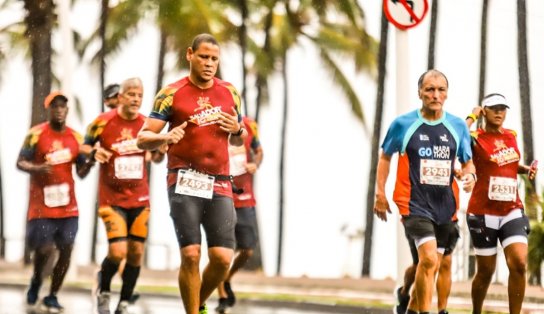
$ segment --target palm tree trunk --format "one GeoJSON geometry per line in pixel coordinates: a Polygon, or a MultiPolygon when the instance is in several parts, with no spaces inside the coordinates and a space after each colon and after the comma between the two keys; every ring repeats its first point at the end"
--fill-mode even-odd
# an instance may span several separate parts
{"type": "Polygon", "coordinates": [[[165,30],[161,28],[160,37],[159,49],[158,62],[157,74],[156,85],[155,93],[159,92],[163,85],[164,75],[164,71],[165,57],[167,49],[167,40],[168,36],[165,30]]]}
{"type": "Polygon", "coordinates": [[[427,68],[432,70],[435,66],[435,53],[437,25],[438,15],[438,6],[439,0],[433,0],[432,3],[431,12],[430,31],[429,36],[428,59],[428,64],[427,68]]]}
{"type": "Polygon", "coordinates": [[[367,278],[370,274],[372,250],[373,225],[374,219],[373,208],[375,192],[375,186],[379,149],[379,140],[381,136],[381,131],[383,111],[387,54],[387,43],[389,23],[382,9],[381,26],[379,51],[378,58],[378,80],[376,106],[375,111],[375,115],[371,145],[371,160],[369,178],[369,182],[366,202],[367,206],[366,215],[366,225],[364,235],[363,262],[361,275],[367,278]]]}
{"type": "Polygon", "coordinates": [[[279,174],[279,181],[280,185],[279,190],[279,220],[278,243],[278,253],[276,275],[281,275],[281,274],[283,243],[284,216],[285,194],[285,167],[286,145],[286,139],[288,120],[288,86],[287,63],[288,62],[287,53],[285,50],[282,60],[282,78],[284,91],[283,96],[283,111],[281,133],[280,161],[279,174]]]}
{"type": "MultiPolygon", "coordinates": [[[[527,48],[526,4],[525,0],[517,0],[517,22],[518,40],[517,44],[518,52],[519,83],[521,112],[524,163],[528,164],[534,159],[532,118],[530,96],[530,81],[528,65],[527,48]]],[[[537,220],[537,209],[536,180],[530,180],[528,184],[525,184],[525,212],[531,220],[537,220]]],[[[541,285],[541,278],[540,267],[536,267],[537,271],[529,274],[529,284],[534,285],[541,285]]]]}
{"type": "Polygon", "coordinates": [[[52,0],[39,1],[29,0],[25,0],[24,4],[27,14],[25,21],[27,27],[26,31],[26,35],[30,42],[30,49],[32,61],[33,90],[32,97],[32,108],[31,125],[33,126],[46,120],[46,112],[43,103],[44,98],[48,95],[51,89],[52,81],[51,63],[52,47],[51,42],[52,30],[55,17],[53,13],[54,9],[54,4],[52,0]]]}
{"type": "MultiPolygon", "coordinates": [[[[256,86],[256,93],[255,110],[254,119],[258,124],[260,115],[260,110],[263,104],[264,95],[266,92],[267,84],[266,75],[257,71],[256,86]]],[[[271,47],[271,33],[273,18],[274,15],[272,9],[266,16],[264,29],[265,39],[263,46],[263,51],[265,54],[270,51],[271,47]]]]}
{"type": "Polygon", "coordinates": [[[247,0],[238,0],[238,3],[241,15],[241,24],[239,30],[239,37],[241,52],[242,76],[242,93],[241,93],[243,105],[243,112],[246,117],[248,113],[247,108],[247,69],[245,61],[246,61],[247,47],[247,25],[246,25],[249,13],[248,5],[247,4],[247,0]]]}
{"type": "Polygon", "coordinates": [[[487,29],[488,7],[488,0],[483,0],[482,8],[480,36],[481,40],[480,45],[480,61],[479,84],[479,93],[477,102],[479,105],[485,94],[486,72],[487,48],[487,29]]]}

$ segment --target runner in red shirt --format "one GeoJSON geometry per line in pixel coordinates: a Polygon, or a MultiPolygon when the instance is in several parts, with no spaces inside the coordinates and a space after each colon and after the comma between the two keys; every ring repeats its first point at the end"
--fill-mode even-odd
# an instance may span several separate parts
{"type": "Polygon", "coordinates": [[[467,211],[467,221],[475,251],[477,267],[472,284],[472,291],[473,313],[478,314],[482,312],[483,303],[496,266],[497,246],[498,240],[502,245],[509,270],[509,278],[508,283],[510,313],[520,313],[524,296],[526,281],[525,277],[527,258],[527,237],[529,230],[529,223],[517,190],[518,184],[517,177],[518,173],[526,173],[530,178],[534,178],[537,170],[520,164],[520,154],[517,144],[515,131],[503,128],[506,112],[509,107],[504,96],[500,94],[489,94],[482,101],[482,108],[477,108],[467,118],[467,125],[471,126],[481,111],[484,118],[484,126],[471,133],[472,139],[473,158],[478,179],[472,192],[467,211]]]}
{"type": "Polygon", "coordinates": [[[59,256],[52,273],[50,290],[50,294],[43,299],[42,306],[51,313],[59,313],[63,308],[57,300],[57,294],[60,289],[70,264],[71,255],[78,227],[78,209],[75,194],[74,180],[72,174],[73,164],[76,164],[77,174],[82,178],[88,174],[90,167],[85,164],[85,156],[79,152],[79,147],[82,142],[82,136],[66,125],[66,118],[68,113],[67,98],[60,92],[53,92],[45,98],[44,104],[49,114],[49,121],[31,128],[25,140],[17,161],[17,168],[30,174],[30,183],[27,234],[27,238],[30,248],[34,251],[33,264],[33,274],[27,294],[27,304],[32,306],[36,304],[44,273],[44,268],[57,248],[59,256]]]}
{"type": "Polygon", "coordinates": [[[132,295],[140,270],[145,241],[148,233],[148,223],[150,208],[148,178],[146,163],[150,158],[154,161],[162,160],[161,152],[156,152],[151,156],[136,146],[136,138],[137,134],[144,123],[145,117],[139,113],[143,94],[143,86],[140,78],[132,78],[124,81],[121,85],[118,97],[119,103],[118,107],[100,115],[88,126],[85,138],[85,150],[92,150],[92,157],[100,163],[98,213],[105,225],[108,239],[108,254],[104,259],[98,274],[97,305],[99,313],[109,313],[111,282],[112,278],[118,270],[122,260],[127,259],[122,274],[123,283],[119,302],[116,313],[125,313],[132,295]]]}
{"type": "Polygon", "coordinates": [[[227,277],[224,282],[218,285],[219,300],[219,304],[216,310],[219,313],[226,313],[229,307],[233,306],[236,300],[235,295],[231,287],[230,281],[240,268],[241,269],[252,256],[258,241],[256,211],[255,209],[256,201],[253,189],[253,181],[254,175],[261,163],[263,158],[263,150],[259,141],[257,123],[249,117],[243,116],[243,122],[248,134],[243,146],[229,146],[230,166],[231,173],[234,177],[234,184],[238,193],[233,194],[234,201],[237,217],[237,221],[235,229],[237,255],[234,260],[227,277]]]}
{"type": "Polygon", "coordinates": [[[229,165],[228,144],[242,146],[247,133],[241,124],[240,105],[241,99],[235,88],[229,83],[215,77],[219,62],[220,48],[215,38],[208,34],[200,34],[195,37],[191,46],[187,49],[186,56],[190,66],[189,76],[166,86],[156,95],[153,109],[138,136],[138,147],[145,149],[156,149],[162,145],[168,144],[168,191],[172,218],[180,247],[181,263],[178,281],[181,295],[187,314],[207,313],[205,302],[221,281],[226,277],[234,252],[236,215],[232,200],[232,189],[229,165]],[[201,224],[206,232],[208,247],[209,263],[202,275],[201,279],[199,266],[201,254],[201,224]],[[169,131],[165,134],[160,132],[169,122],[169,131]]]}

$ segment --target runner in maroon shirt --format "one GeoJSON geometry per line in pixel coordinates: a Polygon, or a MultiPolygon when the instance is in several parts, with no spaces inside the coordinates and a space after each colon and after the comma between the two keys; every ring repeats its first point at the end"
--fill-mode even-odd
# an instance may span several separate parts
{"type": "Polygon", "coordinates": [[[189,76],[166,86],[156,95],[152,112],[138,136],[138,146],[144,149],[156,149],[162,145],[168,144],[168,191],[172,218],[180,247],[181,263],[179,275],[179,288],[187,314],[207,313],[206,301],[216,287],[226,277],[233,255],[235,242],[234,231],[236,216],[232,200],[232,191],[228,150],[229,143],[234,145],[241,146],[247,133],[241,124],[240,105],[241,99],[235,88],[229,83],[215,77],[219,62],[220,48],[214,37],[208,34],[200,34],[194,38],[192,45],[187,49],[186,56],[190,66],[189,76]],[[201,254],[201,223],[205,231],[208,245],[209,263],[202,275],[201,280],[199,265],[201,254]],[[169,122],[169,131],[165,134],[160,132],[169,122]]]}
{"type": "Polygon", "coordinates": [[[224,282],[218,285],[219,304],[216,310],[219,313],[226,313],[235,303],[236,299],[230,283],[231,280],[238,270],[242,268],[251,257],[257,244],[258,236],[257,234],[256,201],[253,188],[253,181],[254,175],[261,163],[263,158],[263,150],[259,141],[257,123],[248,117],[244,116],[243,121],[245,128],[248,131],[248,135],[243,146],[229,146],[230,166],[231,173],[234,177],[233,181],[238,193],[233,194],[234,201],[237,217],[237,221],[235,229],[236,245],[237,254],[233,262],[227,277],[224,282]]]}
{"type": "Polygon", "coordinates": [[[148,157],[149,152],[139,149],[136,145],[136,136],[143,124],[145,117],[139,113],[143,94],[143,86],[140,78],[132,78],[124,81],[121,85],[118,96],[119,102],[118,107],[100,115],[88,126],[85,138],[85,150],[92,150],[92,157],[100,163],[98,213],[105,225],[108,239],[108,254],[103,260],[98,276],[97,299],[99,313],[109,313],[111,282],[112,278],[118,270],[122,261],[126,258],[126,263],[121,275],[123,282],[120,298],[116,313],[125,313],[132,295],[140,270],[145,241],[148,233],[148,223],[150,208],[148,178],[146,163],[150,158],[157,162],[163,158],[159,151],[148,157]]]}
{"type": "Polygon", "coordinates": [[[30,188],[28,213],[27,238],[30,248],[34,251],[33,262],[33,274],[27,294],[27,304],[32,306],[36,304],[44,273],[44,268],[56,249],[60,252],[52,274],[50,290],[50,294],[43,299],[42,305],[51,313],[59,313],[63,308],[59,303],[56,295],[60,289],[69,266],[73,247],[78,227],[78,210],[72,173],[73,166],[75,162],[78,176],[82,178],[88,174],[90,167],[85,164],[85,156],[79,152],[79,148],[83,137],[65,124],[68,112],[67,97],[60,92],[53,92],[45,98],[44,104],[49,114],[49,121],[38,125],[32,128],[26,137],[17,161],[17,168],[30,174],[30,188]]]}
{"type": "Polygon", "coordinates": [[[484,300],[496,266],[497,248],[498,240],[502,245],[509,270],[508,288],[510,313],[520,313],[524,296],[526,282],[525,278],[527,259],[529,223],[517,190],[518,184],[517,177],[518,173],[526,173],[531,179],[535,177],[537,169],[533,169],[520,163],[520,153],[517,144],[515,131],[503,128],[506,112],[509,107],[504,96],[500,94],[489,94],[482,101],[482,108],[475,108],[472,114],[467,117],[467,125],[471,125],[482,112],[484,119],[484,127],[472,132],[472,140],[473,158],[478,179],[472,192],[467,211],[467,222],[475,250],[477,267],[475,276],[472,282],[472,293],[473,313],[477,314],[481,313],[484,300]]]}

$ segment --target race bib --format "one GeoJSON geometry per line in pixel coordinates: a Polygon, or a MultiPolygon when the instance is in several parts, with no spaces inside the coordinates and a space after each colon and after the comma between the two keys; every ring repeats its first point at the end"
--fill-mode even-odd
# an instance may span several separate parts
{"type": "Polygon", "coordinates": [[[199,173],[191,170],[182,170],[184,169],[178,171],[177,181],[175,189],[175,192],[179,194],[188,195],[207,199],[211,199],[213,196],[213,191],[215,178],[206,174],[199,173]]]}
{"type": "Polygon", "coordinates": [[[436,185],[445,186],[450,185],[451,171],[451,160],[438,160],[422,159],[420,165],[420,184],[436,185]]]}
{"type": "Polygon", "coordinates": [[[116,178],[121,179],[142,179],[143,177],[144,160],[143,156],[128,156],[126,157],[117,157],[114,162],[115,170],[115,174],[116,178]]]}
{"type": "Polygon", "coordinates": [[[70,187],[68,183],[64,183],[56,185],[52,185],[44,187],[44,202],[47,207],[56,207],[68,205],[70,201],[70,187]]]}
{"type": "Polygon", "coordinates": [[[238,176],[243,174],[247,172],[246,167],[247,161],[247,157],[245,147],[243,146],[238,147],[234,146],[229,146],[229,152],[230,172],[231,176],[238,176]]]}
{"type": "Polygon", "coordinates": [[[495,177],[491,176],[489,184],[488,196],[490,200],[503,201],[515,201],[517,197],[517,180],[512,178],[500,177],[495,177]]]}

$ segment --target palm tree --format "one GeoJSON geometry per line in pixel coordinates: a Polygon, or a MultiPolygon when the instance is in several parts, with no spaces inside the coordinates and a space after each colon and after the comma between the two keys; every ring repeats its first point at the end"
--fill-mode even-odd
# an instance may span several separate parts
{"type": "MultiPolygon", "coordinates": [[[[271,40],[271,51],[277,63],[281,65],[281,70],[284,89],[283,119],[281,129],[281,144],[279,176],[280,180],[279,212],[278,256],[276,272],[280,275],[281,269],[283,243],[284,197],[285,191],[284,168],[286,154],[285,143],[287,135],[288,91],[287,65],[288,51],[303,38],[307,39],[318,49],[321,60],[350,103],[352,111],[366,130],[366,125],[361,103],[350,82],[341,70],[335,59],[335,54],[347,54],[352,60],[358,71],[366,71],[372,73],[375,65],[376,43],[364,30],[364,13],[356,1],[345,1],[341,3],[334,1],[316,1],[299,2],[296,8],[291,1],[279,1],[275,2],[283,8],[283,14],[273,17],[272,27],[274,35],[271,40]],[[328,18],[332,9],[344,18],[333,22],[328,18]],[[318,23],[314,34],[309,26],[312,21],[312,17],[317,17],[318,23]]],[[[269,7],[274,11],[274,6],[269,7]]]]}
{"type": "Polygon", "coordinates": [[[371,158],[368,189],[366,202],[367,206],[366,215],[366,221],[364,235],[363,262],[361,275],[367,278],[370,274],[372,250],[373,228],[374,217],[373,208],[375,193],[375,185],[373,184],[376,180],[379,151],[379,140],[381,137],[384,97],[386,71],[387,51],[388,46],[387,43],[389,23],[382,9],[380,39],[380,43],[378,57],[378,81],[375,114],[371,142],[371,158]]]}
{"type": "Polygon", "coordinates": [[[428,57],[428,64],[427,69],[433,69],[435,65],[435,47],[437,27],[438,15],[438,11],[439,1],[432,1],[431,13],[430,30],[429,36],[428,57]]]}
{"type": "Polygon", "coordinates": [[[55,6],[52,0],[35,1],[31,0],[24,0],[24,7],[27,13],[24,20],[26,25],[26,31],[25,36],[29,41],[30,51],[32,60],[31,64],[33,84],[32,99],[32,108],[31,125],[35,125],[46,120],[46,113],[43,105],[43,99],[49,94],[52,84],[52,73],[51,66],[52,50],[51,39],[53,27],[55,20],[54,10],[55,6]]]}
{"type": "MultiPolygon", "coordinates": [[[[480,62],[479,85],[479,93],[477,102],[479,105],[485,94],[486,73],[487,53],[487,30],[488,6],[488,0],[483,0],[482,7],[481,24],[480,39],[481,37],[480,48],[480,62]]],[[[482,121],[481,117],[479,117],[478,122],[478,127],[480,126],[482,121]]]]}
{"type": "MultiPolygon", "coordinates": [[[[525,0],[517,0],[517,23],[518,39],[517,44],[518,58],[519,80],[520,99],[523,141],[523,149],[524,163],[529,165],[534,158],[533,141],[532,133],[533,135],[531,106],[530,95],[531,97],[527,52],[527,36],[526,5],[525,0]]],[[[530,184],[525,184],[525,210],[529,218],[532,220],[537,220],[537,196],[535,188],[536,184],[536,180],[531,180],[530,184]]],[[[539,269],[533,273],[529,274],[529,284],[541,284],[541,275],[539,269]]]]}

